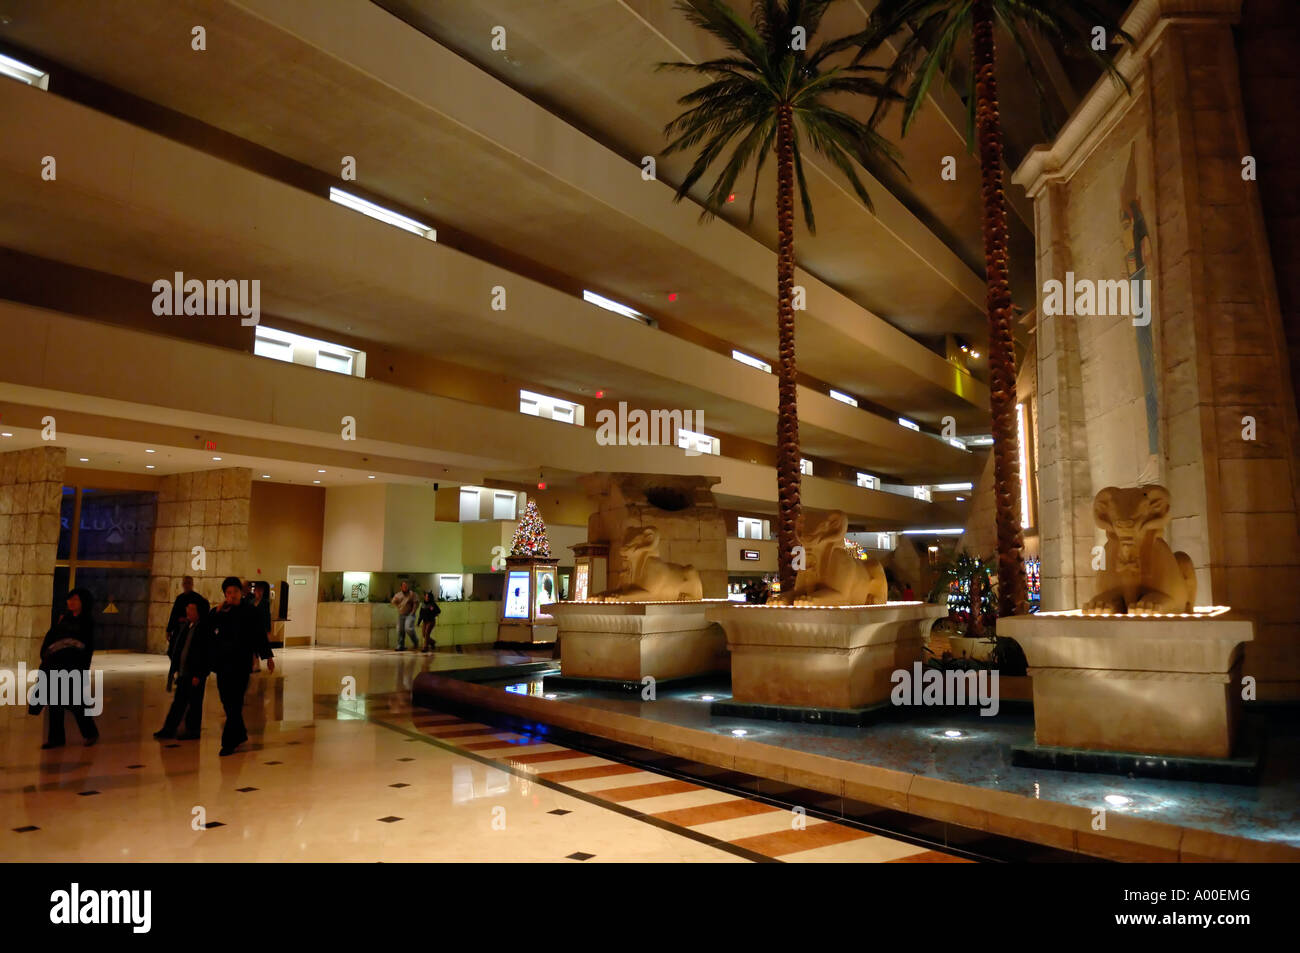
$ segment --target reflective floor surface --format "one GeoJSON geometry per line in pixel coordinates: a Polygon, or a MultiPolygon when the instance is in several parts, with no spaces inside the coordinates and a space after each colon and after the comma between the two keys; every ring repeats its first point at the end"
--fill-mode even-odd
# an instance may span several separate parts
{"type": "Polygon", "coordinates": [[[412,655],[379,650],[294,648],[277,652],[278,670],[253,676],[244,707],[251,741],[230,758],[217,757],[222,714],[214,684],[209,683],[200,741],[155,741],[170,699],[165,690],[165,657],[101,652],[94,661],[106,674],[100,743],[87,749],[69,719],[67,747],[41,752],[46,717],[31,717],[24,707],[0,706],[0,859],[10,861],[309,861],[760,862],[764,861],[953,862],[960,858],[920,845],[793,812],[775,806],[440,713],[410,710],[410,682],[419,671],[517,663],[528,659],[506,653],[412,655]]]}

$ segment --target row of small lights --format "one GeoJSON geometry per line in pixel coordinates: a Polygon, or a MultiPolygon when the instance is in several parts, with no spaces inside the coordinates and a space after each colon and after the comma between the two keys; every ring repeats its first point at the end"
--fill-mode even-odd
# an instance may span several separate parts
{"type": "MultiPolygon", "coordinates": [[[[214,462],[222,462],[223,458],[220,456],[214,456],[210,459],[214,462]]],[[[144,453],[153,454],[157,452],[155,449],[147,448],[144,453]]],[[[85,457],[80,457],[79,462],[87,463],[91,460],[85,457]]],[[[4,432],[6,433],[0,433],[0,437],[11,437],[12,433],[4,432]]],[[[157,468],[152,464],[146,464],[145,468],[151,470],[157,468]]],[[[265,473],[261,475],[261,479],[270,479],[271,475],[265,473]]],[[[328,471],[324,469],[319,469],[315,472],[319,474],[324,474],[328,471]]],[[[322,480],[316,479],[312,482],[319,485],[322,480]]],[[[367,477],[372,480],[377,478],[372,474],[367,477]]]]}

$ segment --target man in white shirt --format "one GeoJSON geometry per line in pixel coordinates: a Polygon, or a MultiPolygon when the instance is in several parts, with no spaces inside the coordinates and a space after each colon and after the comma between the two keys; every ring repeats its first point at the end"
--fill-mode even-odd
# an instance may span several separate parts
{"type": "Polygon", "coordinates": [[[409,636],[413,651],[419,647],[415,631],[415,624],[418,612],[419,600],[416,594],[411,588],[408,581],[403,580],[400,585],[400,591],[392,598],[391,603],[398,608],[399,614],[397,626],[398,639],[397,651],[405,651],[405,638],[409,636]]]}

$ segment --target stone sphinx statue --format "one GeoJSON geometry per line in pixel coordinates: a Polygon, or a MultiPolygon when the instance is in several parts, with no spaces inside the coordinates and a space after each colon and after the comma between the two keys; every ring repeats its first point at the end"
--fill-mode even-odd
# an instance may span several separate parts
{"type": "Polygon", "coordinates": [[[864,560],[856,559],[847,552],[844,542],[848,519],[843,511],[834,511],[809,534],[799,527],[800,542],[804,547],[805,567],[797,573],[793,591],[780,595],[780,602],[789,605],[866,605],[883,604],[887,598],[887,583],[881,563],[873,557],[864,560]]]}
{"type": "Polygon", "coordinates": [[[694,566],[667,562],[659,557],[659,532],[654,526],[628,528],[620,551],[629,568],[631,581],[627,585],[595,594],[591,600],[611,602],[682,601],[701,600],[703,596],[701,579],[694,566]]]}
{"type": "Polygon", "coordinates": [[[1170,494],[1166,488],[1154,484],[1131,488],[1105,487],[1094,499],[1094,520],[1107,534],[1104,567],[1098,577],[1099,593],[1082,606],[1084,614],[1112,613],[1133,614],[1192,612],[1195,600],[1197,583],[1191,559],[1185,552],[1173,552],[1162,536],[1170,518],[1170,494]]]}

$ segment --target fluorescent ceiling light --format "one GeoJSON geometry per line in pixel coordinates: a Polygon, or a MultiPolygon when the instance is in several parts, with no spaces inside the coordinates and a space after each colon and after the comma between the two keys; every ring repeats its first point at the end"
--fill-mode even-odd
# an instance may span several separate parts
{"type": "Polygon", "coordinates": [[[964,534],[964,529],[960,528],[948,528],[944,529],[911,529],[900,531],[905,535],[960,535],[964,534]]]}
{"type": "Polygon", "coordinates": [[[734,349],[731,353],[732,358],[739,362],[771,374],[771,366],[760,359],[734,349]]]}
{"type": "Polygon", "coordinates": [[[16,59],[0,54],[0,75],[5,75],[44,90],[48,89],[49,74],[41,71],[16,59]]]}
{"type": "Polygon", "coordinates": [[[976,446],[985,446],[992,445],[994,441],[991,436],[966,437],[966,444],[976,446]]]}
{"type": "Polygon", "coordinates": [[[920,432],[920,427],[915,423],[903,417],[899,417],[898,420],[899,425],[914,431],[920,432]]]}
{"type": "Polygon", "coordinates": [[[833,389],[829,391],[829,396],[836,400],[854,407],[859,407],[858,401],[849,395],[833,389]]]}
{"type": "Polygon", "coordinates": [[[956,438],[948,438],[947,442],[954,447],[965,452],[970,452],[969,449],[964,442],[956,438]]]}
{"type": "Polygon", "coordinates": [[[330,201],[334,202],[373,218],[436,242],[436,229],[331,186],[329,193],[330,201]]]}
{"type": "Polygon", "coordinates": [[[646,317],[636,310],[590,291],[584,289],[583,294],[584,301],[626,317],[644,321],[646,317]]]}
{"type": "Polygon", "coordinates": [[[943,492],[950,491],[972,490],[974,485],[970,482],[955,483],[932,485],[931,489],[943,492]]]}

